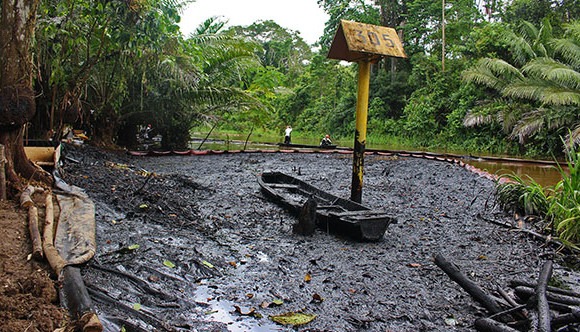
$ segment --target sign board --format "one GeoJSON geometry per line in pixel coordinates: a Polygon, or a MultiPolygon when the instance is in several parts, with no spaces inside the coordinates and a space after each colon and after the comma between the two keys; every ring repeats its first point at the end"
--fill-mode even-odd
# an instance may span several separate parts
{"type": "Polygon", "coordinates": [[[383,57],[387,56],[407,58],[397,33],[393,28],[384,27],[344,20],[342,20],[336,33],[329,52],[328,58],[348,61],[351,62],[362,60],[376,61],[383,57]]]}

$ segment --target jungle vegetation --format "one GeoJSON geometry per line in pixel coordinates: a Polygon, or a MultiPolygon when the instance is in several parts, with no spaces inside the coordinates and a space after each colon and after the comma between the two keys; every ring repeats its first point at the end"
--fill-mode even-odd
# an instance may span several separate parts
{"type": "Polygon", "coordinates": [[[40,2],[33,50],[38,111],[28,127],[30,135],[44,136],[49,131],[62,132],[67,125],[86,130],[94,143],[101,145],[132,145],[139,128],[150,123],[163,137],[164,148],[182,148],[187,147],[190,129],[204,127],[243,133],[281,133],[286,124],[291,124],[303,134],[317,137],[329,132],[334,137],[352,137],[355,116],[357,65],[343,63],[325,57],[341,19],[392,27],[399,30],[408,59],[385,58],[372,66],[368,130],[369,140],[387,143],[391,142],[424,149],[437,148],[537,156],[562,155],[561,137],[570,131],[576,142],[580,136],[578,107],[580,103],[580,25],[578,0],[456,0],[446,1],[410,0],[318,0],[318,4],[330,15],[324,33],[315,45],[307,45],[298,32],[287,29],[272,21],[259,21],[249,26],[227,26],[227,21],[210,17],[190,35],[182,35],[178,25],[185,7],[197,5],[191,0],[71,1],[48,0],[40,2]],[[442,3],[446,18],[442,22],[442,3]]]}

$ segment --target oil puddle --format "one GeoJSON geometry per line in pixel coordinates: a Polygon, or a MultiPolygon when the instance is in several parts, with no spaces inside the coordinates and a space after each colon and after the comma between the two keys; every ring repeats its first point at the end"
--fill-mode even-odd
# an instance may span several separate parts
{"type": "Polygon", "coordinates": [[[227,330],[233,332],[257,332],[280,331],[284,331],[285,328],[270,322],[269,320],[261,321],[259,322],[255,319],[251,317],[245,317],[236,312],[235,304],[232,301],[214,298],[211,293],[211,289],[206,285],[201,285],[193,292],[193,300],[197,303],[207,305],[205,313],[208,320],[215,322],[223,323],[227,325],[227,330]]]}

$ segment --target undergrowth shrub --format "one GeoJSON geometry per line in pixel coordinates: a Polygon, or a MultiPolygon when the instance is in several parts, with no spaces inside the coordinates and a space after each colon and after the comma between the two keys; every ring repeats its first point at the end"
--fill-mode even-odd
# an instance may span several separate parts
{"type": "Polygon", "coordinates": [[[569,242],[570,245],[578,245],[580,241],[580,153],[572,149],[567,155],[567,173],[559,163],[557,167],[563,179],[557,183],[550,198],[550,205],[547,214],[548,219],[553,223],[554,230],[563,241],[569,242]]]}
{"type": "Polygon", "coordinates": [[[547,223],[552,232],[559,238],[562,243],[568,246],[578,248],[580,243],[580,153],[573,149],[567,152],[567,165],[566,169],[558,163],[557,167],[562,179],[554,186],[542,186],[529,177],[525,180],[514,174],[507,174],[500,177],[507,181],[498,181],[496,187],[496,198],[498,203],[505,211],[537,216],[547,223]]]}

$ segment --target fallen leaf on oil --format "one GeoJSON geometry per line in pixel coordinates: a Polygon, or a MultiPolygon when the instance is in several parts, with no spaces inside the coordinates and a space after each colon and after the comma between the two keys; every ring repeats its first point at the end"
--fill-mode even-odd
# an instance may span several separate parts
{"type": "Polygon", "coordinates": [[[291,325],[295,326],[302,325],[306,324],[312,321],[316,318],[316,315],[292,312],[288,312],[280,315],[270,316],[270,319],[275,322],[284,325],[291,325]]]}

